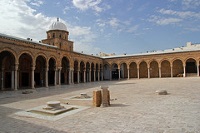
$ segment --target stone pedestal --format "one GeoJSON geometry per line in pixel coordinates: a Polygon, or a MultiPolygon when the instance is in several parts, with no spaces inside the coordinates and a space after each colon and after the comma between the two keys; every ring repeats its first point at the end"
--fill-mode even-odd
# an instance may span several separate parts
{"type": "Polygon", "coordinates": [[[96,90],[94,91],[93,92],[93,106],[96,107],[100,107],[102,102],[102,101],[101,97],[102,99],[101,90],[96,90]]]}

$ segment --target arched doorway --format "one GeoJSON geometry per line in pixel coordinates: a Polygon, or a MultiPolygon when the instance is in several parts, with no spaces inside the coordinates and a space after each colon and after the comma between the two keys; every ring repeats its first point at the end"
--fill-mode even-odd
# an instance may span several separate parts
{"type": "Polygon", "coordinates": [[[62,64],[61,77],[61,84],[69,84],[69,60],[65,57],[63,57],[62,60],[62,64]]]}
{"type": "Polygon", "coordinates": [[[140,77],[138,78],[148,78],[148,72],[147,63],[144,61],[142,61],[139,66],[139,75],[140,77]]]}
{"type": "Polygon", "coordinates": [[[56,66],[56,62],[55,59],[51,58],[50,58],[49,62],[49,66],[48,77],[48,85],[53,85],[57,84],[55,80],[55,76],[57,76],[55,73],[56,66]]]}
{"type": "Polygon", "coordinates": [[[90,67],[90,63],[88,61],[86,64],[86,82],[90,82],[91,80],[91,76],[90,78],[91,74],[91,73],[90,69],[91,71],[90,67]]]}
{"type": "Polygon", "coordinates": [[[150,78],[158,78],[159,76],[159,69],[157,61],[152,61],[150,64],[150,78]]]}
{"type": "Polygon", "coordinates": [[[28,54],[25,53],[21,55],[19,59],[19,87],[22,88],[26,88],[31,87],[31,82],[32,80],[31,81],[32,74],[31,76],[32,72],[31,74],[32,68],[31,69],[32,65],[32,57],[28,54]]]}
{"type": "Polygon", "coordinates": [[[99,81],[99,66],[100,65],[96,64],[96,73],[95,71],[96,75],[95,73],[96,78],[95,76],[96,81],[99,81]]]}
{"type": "Polygon", "coordinates": [[[105,64],[103,70],[104,70],[103,73],[103,80],[111,80],[110,77],[111,77],[110,72],[110,68],[108,64],[105,64]]]}
{"type": "Polygon", "coordinates": [[[103,72],[103,68],[101,63],[100,66],[100,81],[104,80],[104,79],[103,76],[104,78],[103,72]]]}
{"type": "Polygon", "coordinates": [[[128,78],[128,74],[127,65],[126,63],[122,63],[120,66],[120,78],[121,78],[123,79],[128,78]]]}
{"type": "Polygon", "coordinates": [[[113,63],[111,69],[112,67],[111,71],[112,69],[112,80],[120,79],[119,78],[119,74],[118,65],[114,63],[114,65],[113,63]]]}
{"type": "Polygon", "coordinates": [[[196,60],[192,59],[194,58],[189,58],[188,60],[187,58],[186,65],[186,76],[188,77],[192,76],[196,76],[197,74],[197,67],[196,63],[197,65],[196,60]]]}
{"type": "Polygon", "coordinates": [[[4,90],[9,90],[14,89],[14,76],[18,76],[14,74],[15,59],[14,55],[10,52],[6,51],[4,51],[0,53],[0,68],[1,68],[0,72],[1,82],[0,81],[1,89],[4,90]]]}
{"type": "Polygon", "coordinates": [[[85,79],[85,73],[84,75],[85,71],[85,64],[86,63],[82,62],[80,64],[80,82],[83,82],[81,83],[85,82],[84,77],[85,79]]]}
{"type": "Polygon", "coordinates": [[[134,62],[132,62],[129,67],[130,74],[130,78],[138,78],[137,71],[137,64],[134,62]]]}
{"type": "Polygon", "coordinates": [[[35,87],[41,87],[45,86],[45,75],[46,61],[44,57],[42,56],[38,56],[36,60],[36,64],[34,74],[35,87]]]}
{"type": "Polygon", "coordinates": [[[161,77],[171,77],[171,71],[170,62],[166,60],[164,60],[163,62],[162,60],[161,67],[161,77]]]}
{"type": "Polygon", "coordinates": [[[94,63],[92,63],[91,66],[91,81],[94,81],[95,76],[94,78],[95,75],[94,74],[94,63]]]}
{"type": "Polygon", "coordinates": [[[173,61],[173,77],[183,77],[184,70],[183,66],[183,62],[179,59],[177,59],[173,61]]]}

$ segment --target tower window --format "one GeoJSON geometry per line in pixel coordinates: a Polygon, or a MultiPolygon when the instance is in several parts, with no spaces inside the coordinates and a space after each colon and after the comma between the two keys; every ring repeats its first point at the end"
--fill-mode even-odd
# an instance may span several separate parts
{"type": "Polygon", "coordinates": [[[53,38],[55,38],[55,33],[53,33],[53,38]]]}

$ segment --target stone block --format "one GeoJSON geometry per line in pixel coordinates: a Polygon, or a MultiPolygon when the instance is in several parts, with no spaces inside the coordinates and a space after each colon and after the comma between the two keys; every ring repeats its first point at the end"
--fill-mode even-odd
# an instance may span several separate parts
{"type": "Polygon", "coordinates": [[[101,87],[102,91],[101,89],[102,95],[102,107],[106,107],[110,106],[110,93],[108,89],[108,87],[101,87]]]}
{"type": "Polygon", "coordinates": [[[168,94],[166,90],[158,90],[157,89],[156,94],[161,95],[167,95],[168,94]]]}
{"type": "Polygon", "coordinates": [[[97,90],[93,91],[93,106],[96,107],[100,107],[102,102],[102,99],[101,90],[97,90]]]}

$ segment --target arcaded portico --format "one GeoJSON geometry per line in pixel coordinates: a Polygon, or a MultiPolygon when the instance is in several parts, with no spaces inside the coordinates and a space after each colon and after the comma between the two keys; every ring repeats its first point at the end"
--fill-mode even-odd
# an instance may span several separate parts
{"type": "Polygon", "coordinates": [[[110,56],[103,57],[84,54],[73,51],[73,42],[68,39],[69,33],[66,26],[58,20],[52,24],[47,32],[47,38],[39,42],[35,42],[30,38],[24,39],[6,35],[4,34],[0,34],[0,85],[1,90],[14,90],[26,88],[32,88],[53,86],[58,85],[91,82],[106,80],[140,78],[153,78],[172,77],[176,77],[199,76],[200,49],[200,45],[188,43],[186,47],[182,47],[169,50],[132,55],[110,56]]]}
{"type": "Polygon", "coordinates": [[[174,77],[180,77],[195,76],[199,76],[199,67],[200,55],[199,51],[191,51],[187,52],[174,52],[165,54],[163,53],[151,53],[144,55],[143,54],[135,56],[107,57],[103,59],[105,59],[104,64],[104,78],[107,79],[113,79],[128,78],[126,79],[133,78],[153,78],[174,77]]]}

